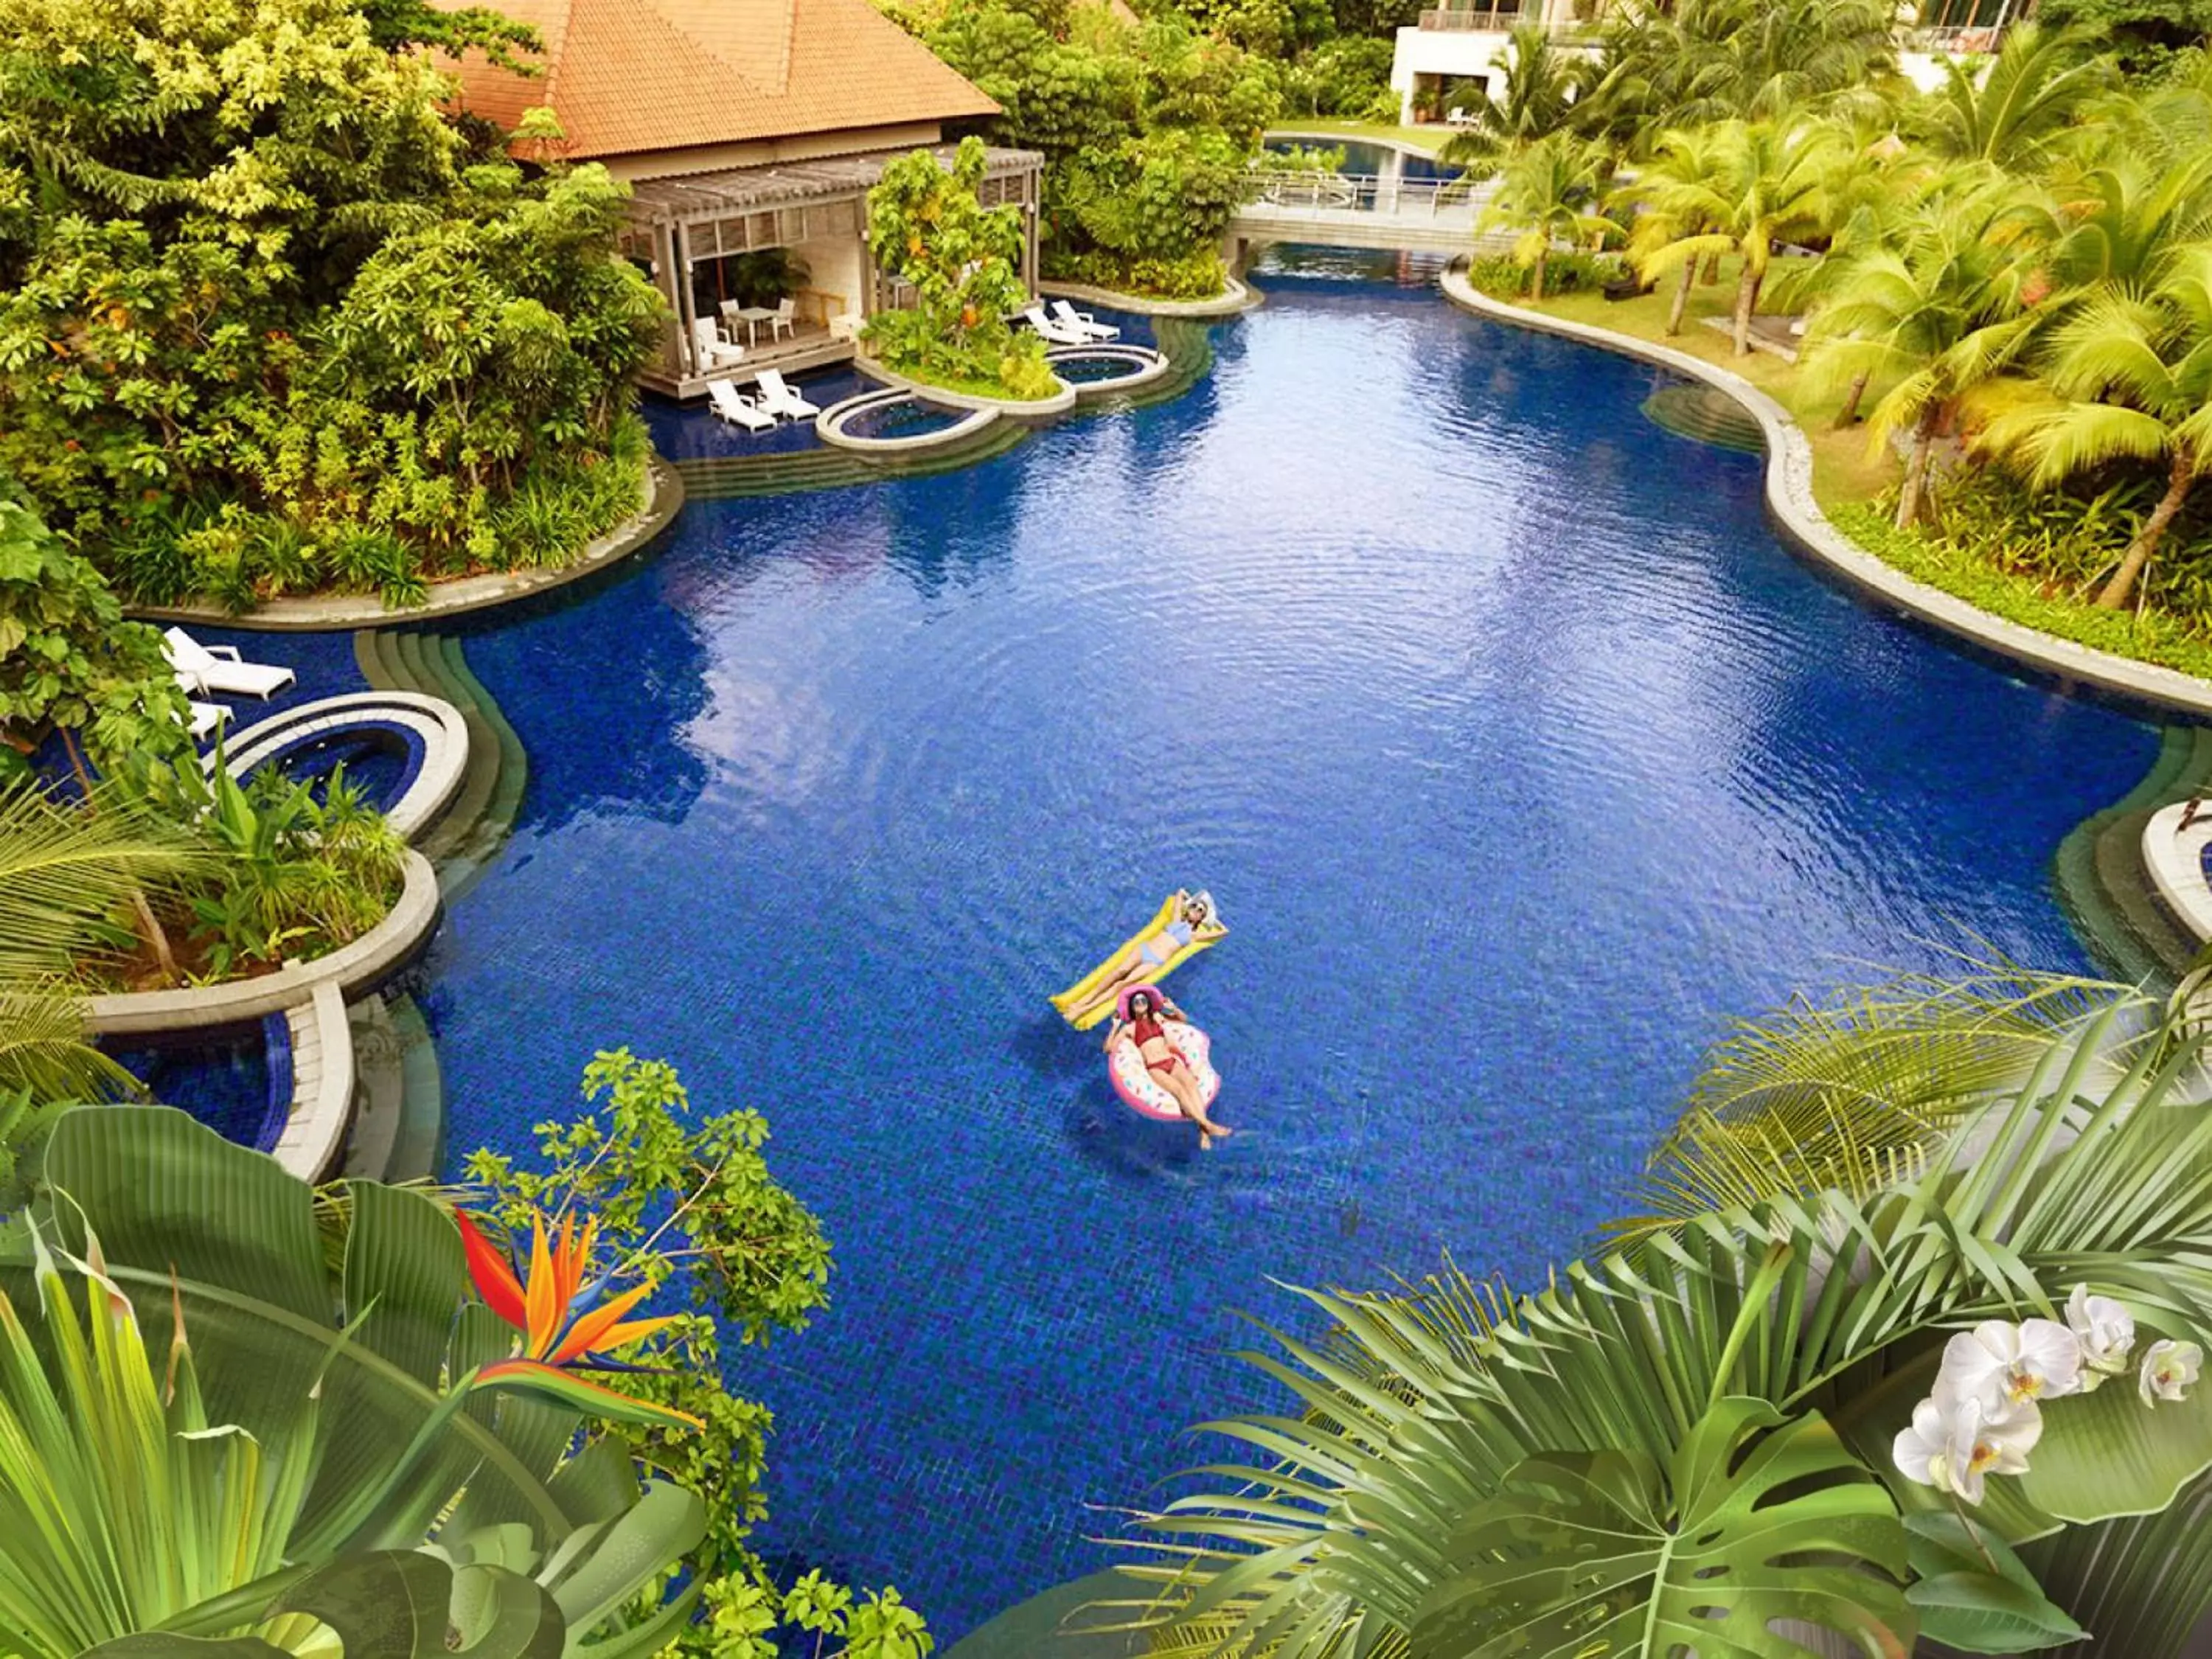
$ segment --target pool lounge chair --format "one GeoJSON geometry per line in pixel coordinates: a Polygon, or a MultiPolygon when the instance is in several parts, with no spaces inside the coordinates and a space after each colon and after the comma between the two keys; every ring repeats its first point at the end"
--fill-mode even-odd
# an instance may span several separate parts
{"type": "Polygon", "coordinates": [[[778,416],[810,417],[818,414],[820,410],[785,382],[780,372],[773,369],[763,369],[757,377],[760,405],[769,412],[778,416]]]}
{"type": "Polygon", "coordinates": [[[188,731],[191,741],[196,744],[201,743],[218,731],[228,719],[230,711],[224,706],[188,699],[188,731]]]}
{"type": "Polygon", "coordinates": [[[1088,342],[1105,342],[1117,339],[1121,331],[1117,326],[1099,324],[1091,313],[1078,312],[1070,301],[1061,299],[1053,302],[1050,315],[1065,329],[1082,334],[1088,342]]]}
{"type": "Polygon", "coordinates": [[[722,341],[713,318],[702,317],[695,319],[694,330],[698,355],[703,370],[709,372],[720,368],[734,367],[743,361],[744,349],[734,343],[722,341]]]}
{"type": "Polygon", "coordinates": [[[1040,305],[1033,305],[1021,313],[1022,318],[1036,333],[1051,343],[1063,345],[1082,345],[1092,343],[1088,337],[1078,330],[1071,330],[1048,316],[1040,305]]]}
{"type": "Polygon", "coordinates": [[[165,630],[165,650],[180,687],[187,691],[223,696],[249,696],[265,699],[295,684],[296,676],[291,668],[245,662],[234,647],[205,647],[180,628],[173,626],[165,630]]]}
{"type": "Polygon", "coordinates": [[[713,412],[726,422],[741,425],[754,432],[773,429],[777,424],[776,417],[752,400],[744,397],[728,381],[710,382],[708,390],[713,412]]]}

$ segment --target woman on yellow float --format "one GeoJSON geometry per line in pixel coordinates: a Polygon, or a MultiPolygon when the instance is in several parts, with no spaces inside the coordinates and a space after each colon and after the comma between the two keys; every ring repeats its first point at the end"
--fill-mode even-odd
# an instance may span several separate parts
{"type": "Polygon", "coordinates": [[[1089,1029],[1110,1013],[1123,993],[1133,987],[1159,978],[1188,956],[1212,945],[1227,933],[1208,893],[1184,891],[1173,896],[1147,928],[1131,939],[1085,980],[1053,1000],[1077,1029],[1089,1029]]]}

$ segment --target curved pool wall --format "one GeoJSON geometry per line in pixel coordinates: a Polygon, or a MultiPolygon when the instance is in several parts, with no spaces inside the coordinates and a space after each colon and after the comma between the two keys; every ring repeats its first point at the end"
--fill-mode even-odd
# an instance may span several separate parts
{"type": "Polygon", "coordinates": [[[569,1109],[591,1052],[618,1043],[677,1063],[700,1107],[762,1109],[775,1172],[822,1213],[836,1248],[832,1304],[805,1333],[732,1358],[732,1380],[776,1411],[764,1550],[905,1592],[945,1639],[1108,1557],[1088,1541],[1164,1472],[1206,1455],[1176,1435],[1200,1418],[1275,1401],[1231,1359],[1237,1309],[1298,1321],[1266,1279],[1364,1285],[1455,1258],[1527,1281],[1607,1218],[1727,1017],[1881,963],[1933,968],[1971,939],[2038,964],[2086,967],[2050,890],[2051,853],[2075,822],[2134,787],[2157,750],[2150,726],[1992,669],[1832,586],[1778,543],[1762,510],[1760,461],[1668,434],[1638,412],[1662,378],[1626,359],[1455,313],[1422,264],[1327,255],[1259,272],[1269,304],[1217,332],[1215,368],[1183,398],[1121,416],[1065,422],[968,470],[799,495],[693,503],[658,551],[589,596],[473,623],[467,656],[528,747],[532,779],[513,841],[439,936],[424,1000],[447,1075],[453,1164],[479,1143],[526,1152],[532,1122],[569,1109]],[[1184,882],[1218,893],[1234,933],[1171,983],[1214,1040],[1234,1140],[1212,1154],[1113,1101],[1097,1050],[1046,1005],[1184,882]]]}

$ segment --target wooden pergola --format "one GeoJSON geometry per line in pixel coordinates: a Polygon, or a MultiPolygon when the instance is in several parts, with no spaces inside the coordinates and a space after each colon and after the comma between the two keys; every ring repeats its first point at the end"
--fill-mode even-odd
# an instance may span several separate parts
{"type": "MultiPolygon", "coordinates": [[[[693,270],[700,264],[738,254],[850,238],[864,272],[859,314],[864,317],[901,302],[867,252],[866,198],[888,163],[906,151],[886,150],[639,180],[634,184],[629,217],[620,239],[623,252],[647,265],[675,318],[658,372],[647,371],[647,383],[678,396],[698,395],[713,378],[744,379],[761,367],[807,367],[851,357],[851,339],[825,339],[726,369],[709,370],[697,345],[693,270]]],[[[1036,279],[1038,210],[1043,158],[1036,152],[993,148],[979,194],[985,207],[1012,204],[1023,209],[1024,239],[1020,276],[1033,294],[1036,279]]],[[[949,170],[955,148],[940,144],[932,151],[949,170]]]]}

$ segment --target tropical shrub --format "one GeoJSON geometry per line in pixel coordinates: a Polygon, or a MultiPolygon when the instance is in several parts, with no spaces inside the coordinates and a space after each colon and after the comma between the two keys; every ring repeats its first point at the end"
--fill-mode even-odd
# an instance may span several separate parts
{"type": "Polygon", "coordinates": [[[254,8],[136,1],[87,11],[27,0],[0,0],[0,461],[52,523],[132,597],[168,601],[209,592],[235,605],[295,586],[337,584],[416,598],[425,579],[517,561],[500,536],[499,507],[526,484],[580,496],[599,520],[609,495],[577,486],[614,458],[630,378],[650,349],[659,302],[647,282],[612,251],[627,189],[595,166],[526,173],[439,113],[447,83],[425,55],[378,44],[367,17],[337,0],[283,0],[254,8]]]}
{"type": "MultiPolygon", "coordinates": [[[[1545,292],[1553,298],[1570,293],[1595,291],[1630,274],[1626,264],[1619,254],[1552,251],[1545,260],[1545,292]]],[[[1510,254],[1478,257],[1470,260],[1465,270],[1469,281],[1480,291],[1501,299],[1516,299],[1529,295],[1533,267],[1510,254]]]]}
{"type": "Polygon", "coordinates": [[[1025,237],[1021,212],[1011,204],[985,210],[977,197],[988,163],[984,144],[972,137],[960,144],[949,173],[928,150],[916,150],[887,165],[868,198],[869,245],[879,269],[915,293],[910,307],[877,313],[861,337],[870,350],[894,371],[953,389],[1018,399],[1043,398],[1055,389],[1040,336],[1015,331],[1007,320],[1026,301],[1027,292],[1017,269],[1025,237]]]}
{"type": "Polygon", "coordinates": [[[1396,95],[1389,84],[1394,50],[1392,40],[1371,36],[1352,35],[1323,41],[1288,68],[1282,77],[1285,112],[1316,116],[1365,118],[1380,100],[1389,100],[1390,121],[1396,120],[1396,95]]]}
{"type": "Polygon", "coordinates": [[[950,0],[925,36],[934,51],[1002,105],[992,137],[1046,155],[1041,252],[1047,275],[1129,290],[1139,265],[1198,270],[1200,252],[1218,244],[1241,199],[1241,178],[1281,105],[1276,66],[1224,35],[1206,33],[1173,11],[1130,23],[1103,6],[1023,9],[1000,0],[950,0]]]}
{"type": "Polygon", "coordinates": [[[185,703],[155,629],[123,620],[119,603],[109,586],[87,560],[70,550],[29,508],[0,492],[0,734],[29,744],[51,730],[60,733],[82,779],[87,754],[96,765],[135,751],[173,752],[185,742],[185,703]]]}
{"type": "Polygon", "coordinates": [[[311,1621],[282,1607],[328,1609],[331,1598],[309,1589],[318,1570],[434,1540],[448,1562],[510,1571],[554,1650],[642,1659],[687,1615],[694,1596],[639,1599],[661,1569],[692,1546],[704,1521],[698,1498],[664,1482],[643,1486],[612,1450],[572,1448],[580,1397],[601,1412],[666,1422],[667,1413],[513,1354],[514,1334],[496,1312],[467,1301],[462,1235],[429,1197],[370,1182],[352,1182],[337,1260],[327,1261],[313,1190],[264,1158],[166,1109],[123,1106],[65,1113],[52,1132],[37,1201],[0,1229],[0,1525],[11,1541],[0,1564],[0,1639],[18,1659],[62,1659],[128,1636],[245,1634],[289,1650],[314,1632],[311,1621]],[[540,1593],[559,1613],[549,1626],[540,1593]]]}
{"type": "Polygon", "coordinates": [[[1224,291],[1227,268],[1218,252],[1207,246],[1174,260],[1150,258],[1130,260],[1099,249],[1050,261],[1048,268],[1059,279],[1090,284],[1119,292],[1170,300],[1214,299],[1224,291]]]}

